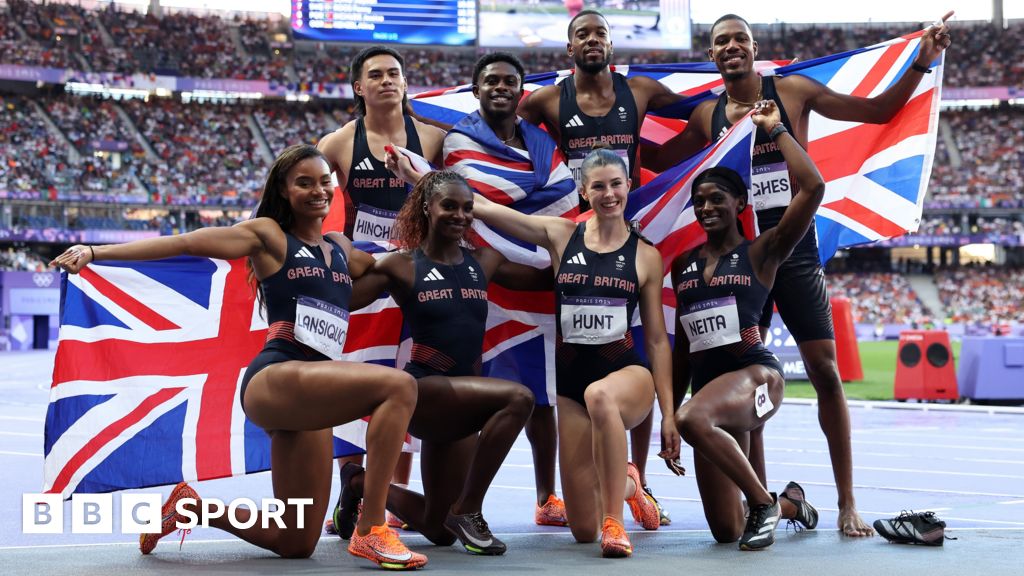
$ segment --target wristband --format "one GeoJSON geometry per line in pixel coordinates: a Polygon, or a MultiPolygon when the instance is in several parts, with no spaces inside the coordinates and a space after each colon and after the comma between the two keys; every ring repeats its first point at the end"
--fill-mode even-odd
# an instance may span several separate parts
{"type": "Polygon", "coordinates": [[[770,140],[774,141],[777,137],[783,133],[788,133],[788,130],[784,124],[780,122],[773,127],[769,133],[770,140]]]}
{"type": "Polygon", "coordinates": [[[90,245],[89,247],[91,255],[91,262],[93,262],[97,259],[95,259],[95,254],[92,246],[90,245]]]}
{"type": "Polygon", "coordinates": [[[929,74],[933,71],[928,67],[920,65],[916,63],[912,63],[911,68],[913,70],[925,74],[929,74]]]}

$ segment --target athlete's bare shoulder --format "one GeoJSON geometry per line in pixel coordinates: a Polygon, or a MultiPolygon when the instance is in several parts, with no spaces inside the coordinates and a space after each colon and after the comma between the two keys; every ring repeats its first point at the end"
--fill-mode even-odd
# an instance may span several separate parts
{"type": "Polygon", "coordinates": [[[419,138],[423,154],[426,159],[438,165],[440,161],[443,147],[443,142],[447,133],[440,128],[422,122],[414,118],[412,119],[419,138]]]}
{"type": "MultiPolygon", "coordinates": [[[[517,113],[520,117],[536,125],[540,125],[546,122],[557,124],[558,104],[560,89],[560,85],[548,85],[530,93],[520,102],[517,113]]],[[[573,81],[570,77],[564,81],[573,81]]]]}
{"type": "Polygon", "coordinates": [[[351,120],[343,126],[321,138],[316,147],[322,152],[334,163],[341,159],[340,153],[345,149],[351,150],[351,145],[354,139],[356,124],[356,120],[351,120]]]}
{"type": "Polygon", "coordinates": [[[704,137],[706,141],[712,141],[712,136],[711,132],[713,112],[718,99],[709,99],[697,105],[690,117],[687,129],[697,129],[700,134],[704,137]]]}

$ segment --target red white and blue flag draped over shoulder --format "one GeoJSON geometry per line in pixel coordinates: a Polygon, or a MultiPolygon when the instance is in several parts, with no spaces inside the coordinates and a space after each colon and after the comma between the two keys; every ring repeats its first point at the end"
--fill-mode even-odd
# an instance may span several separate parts
{"type": "MultiPolygon", "coordinates": [[[[578,212],[579,201],[575,182],[562,154],[554,142],[542,129],[520,120],[518,127],[527,148],[526,155],[504,144],[481,117],[477,110],[459,120],[444,140],[444,166],[454,170],[465,177],[476,191],[493,201],[527,214],[574,218],[578,212]]],[[[547,251],[498,232],[486,226],[483,222],[475,221],[474,228],[487,244],[502,252],[510,260],[540,268],[551,265],[547,251]]]]}
{"type": "MultiPolygon", "coordinates": [[[[93,493],[231,476],[265,470],[270,467],[269,437],[244,417],[238,398],[239,384],[246,368],[262,347],[268,327],[257,309],[244,260],[227,261],[188,257],[147,262],[89,264],[79,275],[64,276],[62,283],[61,327],[44,433],[44,491],[69,496],[73,493],[93,493]]],[[[358,452],[360,448],[336,437],[334,450],[338,456],[358,452]]]]}
{"type": "MultiPolygon", "coordinates": [[[[575,182],[562,154],[552,139],[542,129],[520,120],[518,128],[526,147],[525,153],[505,145],[480,116],[477,110],[459,120],[444,140],[443,165],[464,176],[475,190],[493,201],[527,214],[574,218],[579,212],[579,198],[575,182]]],[[[540,404],[554,405],[554,351],[555,336],[554,299],[552,292],[527,292],[504,290],[491,283],[489,287],[489,308],[483,355],[484,374],[527,383],[545,382],[546,397],[537,399],[540,404]]],[[[539,268],[550,266],[550,257],[546,250],[501,233],[476,220],[473,226],[480,243],[490,245],[512,261],[539,268]]]]}
{"type": "MultiPolygon", "coordinates": [[[[812,113],[810,120],[808,149],[827,183],[826,194],[817,218],[819,249],[823,262],[832,256],[836,249],[898,236],[917,229],[935,149],[942,73],[941,61],[934,64],[934,74],[926,74],[906,106],[888,123],[879,125],[833,121],[812,113]]],[[[782,67],[776,62],[757,62],[757,70],[763,75],[803,75],[822,83],[836,92],[866,97],[876,96],[897,81],[914,60],[923,30],[885,43],[782,67]]],[[[615,69],[628,77],[641,75],[653,77],[687,98],[675,105],[649,113],[641,129],[642,139],[660,145],[685,128],[685,120],[697,105],[708,99],[717,98],[724,89],[720,75],[712,63],[692,63],[624,66],[615,69]]],[[[467,86],[418,94],[411,100],[419,115],[453,124],[480,105],[467,86]]],[[[524,80],[526,93],[570,78],[571,70],[530,75],[524,80]]]]}

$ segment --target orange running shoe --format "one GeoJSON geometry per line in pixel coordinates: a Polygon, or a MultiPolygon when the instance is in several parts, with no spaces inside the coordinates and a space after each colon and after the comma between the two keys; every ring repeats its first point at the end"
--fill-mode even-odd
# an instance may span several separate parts
{"type": "Polygon", "coordinates": [[[537,525],[558,526],[564,527],[569,525],[566,514],[565,505],[563,501],[553,494],[550,494],[543,506],[536,506],[535,513],[535,522],[537,525]]]}
{"type": "Polygon", "coordinates": [[[391,512],[386,510],[386,522],[389,528],[393,528],[405,530],[408,529],[408,525],[402,520],[391,512]]]}
{"type": "Polygon", "coordinates": [[[634,494],[626,499],[634,520],[642,525],[645,530],[657,530],[661,524],[659,507],[652,497],[645,492],[639,477],[639,472],[636,466],[631,462],[627,464],[627,476],[633,480],[635,485],[634,494]]]}
{"type": "Polygon", "coordinates": [[[631,556],[632,552],[631,545],[623,525],[618,521],[610,517],[605,517],[602,528],[601,547],[603,557],[608,558],[621,558],[631,556]]]}
{"type": "Polygon", "coordinates": [[[178,521],[183,523],[189,520],[176,512],[176,503],[183,498],[192,498],[199,502],[199,496],[186,482],[180,482],[175,486],[161,510],[161,529],[160,533],[141,534],[139,541],[140,551],[145,555],[151,553],[160,539],[176,530],[178,521]]]}
{"type": "Polygon", "coordinates": [[[363,536],[354,531],[350,539],[348,550],[350,554],[370,560],[382,568],[392,570],[410,570],[420,568],[427,564],[427,557],[422,554],[412,552],[404,545],[395,531],[385,524],[372,527],[369,534],[363,536]]]}

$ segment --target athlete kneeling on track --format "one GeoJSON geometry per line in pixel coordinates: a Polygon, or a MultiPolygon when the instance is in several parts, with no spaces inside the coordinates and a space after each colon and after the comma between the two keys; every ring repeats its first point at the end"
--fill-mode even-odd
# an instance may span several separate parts
{"type": "Polygon", "coordinates": [[[791,482],[780,498],[765,489],[746,456],[750,432],[761,427],[774,414],[783,399],[784,383],[780,361],[763,346],[758,329],[759,319],[779,267],[805,233],[824,195],[824,183],[812,161],[783,125],[775,102],[759,101],[751,116],[755,124],[769,134],[781,151],[800,189],[779,224],[751,242],[742,237],[738,217],[747,207],[748,190],[738,173],[718,166],[704,171],[693,182],[692,199],[696,218],[708,236],[705,244],[674,259],[671,280],[677,296],[676,338],[673,357],[675,390],[684,390],[692,378],[693,397],[675,413],[675,421],[683,439],[693,447],[697,482],[707,519],[715,539],[724,543],[738,540],[741,550],[759,550],[774,543],[774,530],[780,518],[793,519],[809,529],[817,524],[817,512],[804,500],[801,486],[791,482]],[[745,496],[750,509],[745,525],[743,507],[738,491],[745,496]]]}
{"type": "Polygon", "coordinates": [[[489,225],[515,237],[547,249],[555,266],[555,289],[558,308],[558,346],[556,360],[560,471],[570,529],[578,542],[593,542],[600,531],[602,554],[606,557],[631,556],[632,548],[623,526],[623,496],[648,530],[658,529],[660,521],[657,504],[645,493],[635,467],[628,465],[625,432],[645,420],[656,397],[663,416],[661,457],[676,457],[680,440],[672,421],[670,350],[664,326],[661,298],[663,267],[659,252],[631,229],[623,216],[630,184],[624,161],[612,151],[603,149],[592,152],[582,163],[583,193],[594,210],[594,216],[580,225],[559,217],[529,216],[477,196],[476,215],[489,225]],[[628,323],[639,306],[650,369],[635,352],[628,323]]]}
{"type": "MultiPolygon", "coordinates": [[[[422,441],[423,495],[392,485],[387,507],[436,545],[451,545],[457,537],[468,552],[485,555],[503,555],[506,545],[492,535],[481,513],[485,493],[533,410],[533,392],[516,382],[479,376],[488,308],[487,285],[493,279],[512,289],[550,288],[550,272],[508,262],[501,254],[489,248],[467,249],[464,236],[473,222],[474,197],[465,179],[451,171],[430,172],[419,180],[396,219],[394,238],[401,251],[389,254],[374,264],[357,286],[354,301],[370,302],[386,289],[399,304],[412,332],[412,353],[405,370],[418,380],[418,401],[408,431],[422,441]]],[[[342,538],[351,533],[363,484],[360,467],[347,463],[342,472],[342,493],[335,523],[342,538]]]]}
{"type": "MultiPolygon", "coordinates": [[[[237,528],[224,517],[210,519],[210,525],[234,534],[244,540],[288,558],[311,557],[320,537],[320,526],[330,500],[333,446],[332,427],[370,416],[366,448],[374,454],[364,478],[364,507],[348,551],[390,569],[420,568],[428,562],[424,555],[410,552],[385,522],[385,503],[389,478],[394,470],[417,399],[416,382],[407,373],[382,366],[339,361],[343,344],[310,329],[308,325],[330,326],[334,333],[345,332],[353,283],[371,257],[354,249],[340,233],[320,234],[334,194],[328,162],[313,146],[295,145],[282,152],[271,168],[254,218],[231,227],[211,227],[184,234],[117,245],[72,247],[51,262],[73,274],[96,260],[148,260],[188,255],[225,259],[248,258],[270,328],[265,347],[251,363],[242,380],[240,397],[245,415],[271,437],[271,472],[276,499],[311,498],[314,503],[303,510],[303,528],[299,528],[298,507],[287,506],[282,518],[285,528],[269,522],[266,527],[239,509],[239,523],[254,522],[250,528],[237,528]],[[312,316],[315,322],[299,322],[312,316]]],[[[162,533],[141,535],[140,548],[146,555],[186,517],[173,512],[180,498],[194,498],[193,512],[200,510],[199,496],[183,482],[174,489],[164,509],[162,533]]]]}

